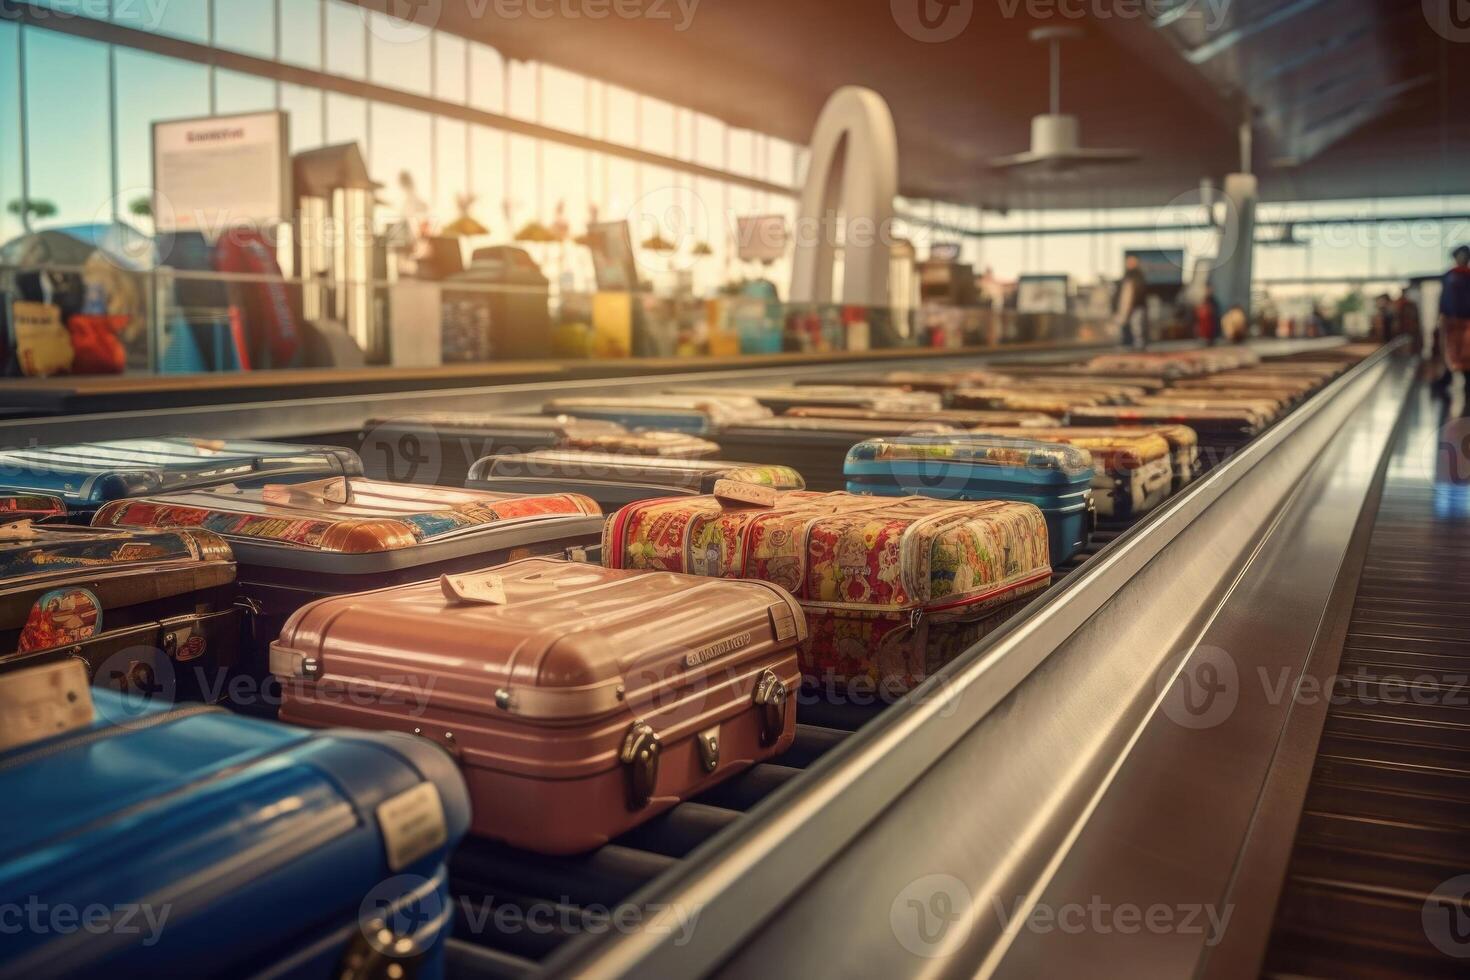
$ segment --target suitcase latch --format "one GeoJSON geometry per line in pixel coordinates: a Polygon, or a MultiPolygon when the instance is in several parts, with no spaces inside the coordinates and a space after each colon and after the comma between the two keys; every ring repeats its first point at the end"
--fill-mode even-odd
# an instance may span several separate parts
{"type": "Polygon", "coordinates": [[[718,768],[720,755],[719,726],[715,726],[697,734],[697,745],[702,766],[707,773],[712,773],[718,768]]]}
{"type": "Polygon", "coordinates": [[[760,741],[763,746],[773,745],[784,733],[788,698],[788,690],[786,685],[771,669],[765,669],[757,680],[753,695],[753,703],[761,710],[760,729],[760,741]]]}
{"type": "Polygon", "coordinates": [[[642,809],[651,801],[656,785],[662,744],[659,736],[649,724],[640,721],[633,724],[624,739],[620,753],[620,760],[628,771],[628,804],[632,810],[642,809]]]}

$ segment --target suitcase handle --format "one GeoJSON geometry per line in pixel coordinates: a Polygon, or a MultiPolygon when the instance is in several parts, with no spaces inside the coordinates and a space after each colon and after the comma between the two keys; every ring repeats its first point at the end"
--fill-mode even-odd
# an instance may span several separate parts
{"type": "Polygon", "coordinates": [[[788,687],[771,669],[765,669],[758,679],[753,694],[753,702],[760,710],[760,742],[762,746],[769,746],[776,743],[784,732],[788,700],[788,687]]]}
{"type": "Polygon", "coordinates": [[[350,481],[345,477],[334,477],[325,480],[313,481],[296,484],[266,484],[261,491],[264,502],[274,504],[308,503],[319,504],[349,504],[354,501],[350,481]]]}

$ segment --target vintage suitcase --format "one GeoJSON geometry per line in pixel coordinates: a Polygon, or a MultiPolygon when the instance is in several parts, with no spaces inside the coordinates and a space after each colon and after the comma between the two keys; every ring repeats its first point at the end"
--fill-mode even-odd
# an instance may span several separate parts
{"type": "Polygon", "coordinates": [[[578,494],[516,495],[354,479],[248,489],[228,487],[116,502],[97,512],[95,526],[145,528],[195,526],[215,531],[228,541],[238,563],[239,595],[251,610],[252,641],[242,657],[242,693],[267,711],[274,691],[253,689],[266,676],[265,650],[291,612],[321,596],[362,591],[500,563],[522,556],[561,553],[598,544],[603,517],[595,502],[578,494]]]}
{"type": "Polygon", "coordinates": [[[1218,465],[1257,436],[1269,422],[1260,412],[1244,406],[1228,407],[1193,408],[1178,403],[1153,405],[1089,407],[1078,407],[1070,415],[1071,425],[1088,427],[1141,426],[1150,428],[1170,424],[1185,425],[1196,432],[1199,444],[1200,470],[1206,471],[1218,465]]]}
{"type": "Polygon", "coordinates": [[[952,407],[959,409],[999,410],[1023,412],[1036,412],[1064,419],[1072,405],[1104,405],[1108,400],[1100,394],[1087,395],[1074,391],[1054,390],[1038,386],[1025,385],[1014,388],[966,388],[953,391],[949,400],[952,407]]]}
{"type": "MultiPolygon", "coordinates": [[[[775,413],[780,414],[797,407],[841,407],[874,409],[882,411],[927,411],[940,409],[943,405],[940,396],[929,392],[907,391],[901,388],[883,388],[828,385],[757,388],[733,388],[729,390],[754,399],[775,413]]],[[[690,390],[674,389],[679,394],[695,394],[690,390]]]]}
{"type": "Polygon", "coordinates": [[[1009,436],[963,435],[868,440],[853,447],[846,460],[847,489],[850,493],[894,497],[918,495],[943,500],[1005,500],[1026,502],[1037,506],[1046,518],[1052,566],[1061,565],[1087,545],[1094,518],[1092,501],[1093,463],[1088,451],[1066,445],[1009,436]]]}
{"type": "Polygon", "coordinates": [[[1284,398],[1292,402],[1300,401],[1321,386],[1319,380],[1285,375],[1256,375],[1233,372],[1193,378],[1180,379],[1173,387],[1174,391],[1198,390],[1203,391],[1223,389],[1268,392],[1273,397],[1284,398]]]}
{"type": "Polygon", "coordinates": [[[79,659],[97,684],[122,691],[151,694],[164,701],[219,701],[240,645],[240,620],[234,603],[236,570],[231,550],[219,536],[197,529],[161,531],[102,530],[66,525],[37,525],[26,521],[0,526],[0,651],[0,673],[63,659],[79,659]]]}
{"type": "MultiPolygon", "coordinates": [[[[1066,427],[1026,433],[1028,438],[1061,443],[1087,450],[1091,454],[1093,499],[1098,519],[1114,522],[1132,521],[1150,512],[1166,500],[1176,487],[1173,461],[1174,451],[1171,442],[1154,427],[1153,431],[1131,430],[1124,428],[1101,428],[1066,427]]],[[[1005,435],[1001,430],[990,435],[1005,435]]]]}
{"type": "Polygon", "coordinates": [[[707,460],[686,460],[561,450],[541,451],[490,456],[477,462],[470,472],[468,487],[512,493],[538,493],[575,492],[589,496],[608,512],[631,502],[654,497],[711,493],[717,480],[729,480],[785,490],[800,490],[806,488],[801,474],[786,466],[707,460]]]}
{"type": "Polygon", "coordinates": [[[33,720],[29,737],[0,751],[0,785],[12,803],[0,810],[0,906],[72,912],[71,927],[6,929],[0,975],[7,977],[277,976],[319,980],[399,976],[432,980],[443,975],[443,944],[454,920],[444,861],[469,823],[469,798],[451,757],[424,739],[398,733],[314,732],[237,716],[206,705],[175,706],[88,687],[78,664],[63,662],[0,677],[0,716],[33,720]]]}
{"type": "Polygon", "coordinates": [[[803,674],[811,684],[832,694],[897,697],[919,683],[1010,617],[1030,594],[1048,585],[1051,575],[1045,518],[1033,504],[997,501],[957,503],[919,497],[889,498],[798,492],[771,495],[764,505],[714,496],[646,501],[626,506],[606,523],[602,561],[611,567],[687,572],[716,577],[757,579],[778,584],[796,596],[807,614],[809,637],[798,650],[803,674]]]}
{"type": "Polygon", "coordinates": [[[369,420],[359,437],[365,475],[371,478],[462,487],[474,462],[489,455],[545,449],[587,449],[607,452],[687,458],[704,458],[718,454],[719,446],[687,433],[650,431],[634,433],[611,421],[555,416],[444,413],[369,420]]]}
{"type": "Polygon", "coordinates": [[[441,580],[322,600],[294,615],[270,651],[283,691],[282,719],[312,725],[353,725],[425,734],[458,758],[473,800],[472,833],[545,853],[576,853],[596,847],[686,798],[788,747],[794,737],[799,675],[794,647],[807,636],[802,609],[785,590],[763,582],[713,581],[688,575],[615,571],[580,563],[534,558],[441,580]],[[329,695],[344,685],[360,694],[353,704],[329,695]],[[401,695],[405,688],[426,692],[423,700],[409,704],[401,695]]]}
{"type": "Polygon", "coordinates": [[[345,448],[236,440],[173,438],[135,439],[0,451],[0,491],[35,491],[63,498],[73,518],[83,521],[103,505],[112,500],[229,483],[295,482],[361,474],[361,462],[355,453],[345,448]]]}
{"type": "Polygon", "coordinates": [[[906,391],[935,393],[942,396],[956,388],[1011,383],[1013,379],[1003,374],[981,370],[960,371],[897,371],[869,374],[843,374],[839,376],[816,377],[796,380],[798,386],[829,386],[835,383],[851,386],[901,389],[906,391]]]}
{"type": "Polygon", "coordinates": [[[1169,381],[1157,376],[1144,376],[1133,374],[1094,371],[1084,366],[1025,365],[1006,365],[1006,372],[1012,376],[1012,380],[1002,382],[1000,386],[1029,385],[1044,387],[1052,382],[1067,383],[1092,383],[1115,384],[1152,391],[1157,391],[1167,387],[1169,381]]]}
{"type": "Polygon", "coordinates": [[[33,493],[0,493],[0,523],[10,523],[25,520],[35,523],[52,523],[63,522],[67,517],[67,509],[64,501],[52,495],[33,493]]]}
{"type": "Polygon", "coordinates": [[[1255,393],[1232,389],[1225,390],[1180,388],[1167,390],[1156,395],[1140,399],[1135,403],[1140,406],[1179,406],[1185,408],[1244,408],[1258,413],[1266,423],[1274,421],[1286,411],[1288,403],[1273,392],[1263,391],[1255,393]]]}
{"type": "Polygon", "coordinates": [[[906,435],[953,434],[963,431],[960,427],[936,422],[895,420],[883,418],[873,420],[824,417],[782,416],[724,428],[716,435],[728,456],[739,459],[755,459],[796,469],[804,478],[808,489],[820,491],[840,491],[845,483],[843,468],[848,450],[862,439],[906,435]]]}
{"type": "Polygon", "coordinates": [[[607,396],[585,396],[554,399],[543,407],[545,413],[611,421],[630,428],[684,432],[700,436],[708,435],[723,426],[769,417],[773,413],[754,399],[735,394],[698,393],[689,395],[607,396]]]}
{"type": "Polygon", "coordinates": [[[800,418],[822,418],[852,420],[885,420],[909,423],[926,422],[955,426],[960,428],[1037,427],[1053,427],[1059,424],[1059,419],[1042,413],[952,409],[941,409],[936,411],[888,412],[865,409],[818,407],[814,408],[792,408],[783,417],[800,418]]]}

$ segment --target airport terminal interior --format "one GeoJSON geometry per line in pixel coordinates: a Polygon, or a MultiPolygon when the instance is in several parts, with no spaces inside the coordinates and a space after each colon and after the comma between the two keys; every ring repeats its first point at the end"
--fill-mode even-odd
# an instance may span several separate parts
{"type": "Polygon", "coordinates": [[[1470,975],[1470,4],[1441,0],[0,0],[0,978],[173,976],[329,980],[515,980],[546,977],[1420,978],[1470,975]]]}

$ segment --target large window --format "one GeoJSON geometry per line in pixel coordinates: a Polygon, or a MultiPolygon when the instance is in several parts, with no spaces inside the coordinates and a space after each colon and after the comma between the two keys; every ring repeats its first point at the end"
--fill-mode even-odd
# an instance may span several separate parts
{"type": "Polygon", "coordinates": [[[208,115],[209,109],[209,70],[203,66],[146,53],[119,49],[116,53],[116,154],[118,174],[119,212],[124,219],[146,228],[152,226],[141,204],[152,195],[152,127],[155,122],[208,115]]]}
{"type": "Polygon", "coordinates": [[[12,211],[12,207],[19,208],[22,188],[20,126],[19,28],[12,23],[0,21],[0,134],[14,134],[14,138],[0,138],[0,245],[20,233],[23,227],[19,215],[12,211]]]}
{"type": "Polygon", "coordinates": [[[276,57],[275,44],[275,0],[211,0],[213,7],[214,44],[218,47],[235,50],[261,58],[272,59],[276,57]]]}
{"type": "Polygon", "coordinates": [[[326,0],[326,57],[325,70],[331,74],[355,78],[364,78],[367,72],[366,25],[364,19],[365,10],[354,4],[336,0],[326,0]]]}
{"type": "Polygon", "coordinates": [[[43,30],[27,29],[23,35],[26,58],[26,108],[29,126],[30,197],[34,206],[48,205],[56,213],[47,219],[49,223],[70,224],[111,220],[112,207],[111,153],[107,99],[110,91],[106,45],[43,30]]]}
{"type": "Polygon", "coordinates": [[[322,68],[322,0],[278,0],[281,15],[280,50],[281,61],[314,69],[322,68]]]}

